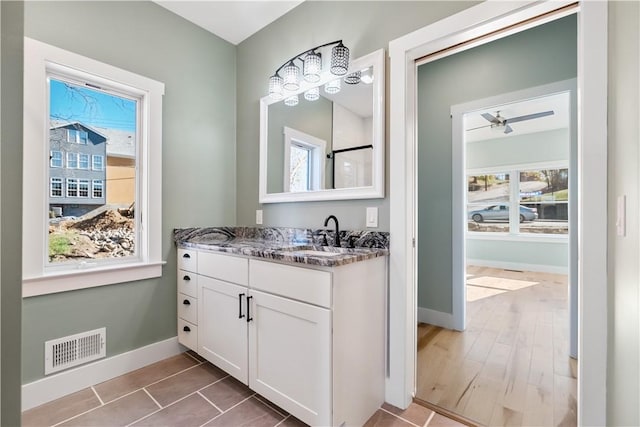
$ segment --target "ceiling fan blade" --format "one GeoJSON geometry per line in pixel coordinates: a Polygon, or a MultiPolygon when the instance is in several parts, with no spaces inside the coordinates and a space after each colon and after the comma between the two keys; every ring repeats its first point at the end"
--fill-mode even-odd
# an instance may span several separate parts
{"type": "Polygon", "coordinates": [[[513,130],[508,124],[505,127],[505,129],[504,134],[508,134],[514,131],[513,130]]]}
{"type": "Polygon", "coordinates": [[[550,111],[541,112],[537,113],[510,118],[506,119],[507,124],[508,123],[514,123],[529,120],[543,117],[553,115],[554,111],[550,110],[550,111]]]}
{"type": "Polygon", "coordinates": [[[496,117],[488,113],[482,113],[481,116],[490,122],[495,124],[499,124],[500,122],[496,117]]]}
{"type": "Polygon", "coordinates": [[[466,131],[470,131],[484,128],[490,127],[493,125],[483,125],[485,126],[473,127],[475,128],[466,129],[466,131]]]}

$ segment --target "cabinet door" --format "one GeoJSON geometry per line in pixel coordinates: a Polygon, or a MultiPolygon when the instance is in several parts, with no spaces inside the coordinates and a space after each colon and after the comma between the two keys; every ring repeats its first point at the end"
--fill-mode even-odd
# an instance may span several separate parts
{"type": "Polygon", "coordinates": [[[330,310],[261,292],[251,290],[250,313],[253,319],[249,324],[249,385],[252,389],[286,410],[309,425],[331,425],[331,319],[330,310]]]}
{"type": "Polygon", "coordinates": [[[244,383],[248,384],[247,365],[248,367],[247,353],[248,333],[247,329],[246,306],[247,288],[199,275],[198,280],[199,295],[198,324],[198,353],[209,361],[244,383]]]}

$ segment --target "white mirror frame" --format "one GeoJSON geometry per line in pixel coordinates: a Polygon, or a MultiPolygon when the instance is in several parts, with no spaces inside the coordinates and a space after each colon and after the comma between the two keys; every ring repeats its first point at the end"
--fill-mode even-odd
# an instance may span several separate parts
{"type": "MultiPolygon", "coordinates": [[[[380,49],[369,54],[351,61],[348,73],[363,69],[372,66],[374,70],[373,93],[373,128],[372,185],[365,187],[345,188],[300,192],[267,193],[267,170],[268,106],[279,101],[274,100],[267,96],[260,99],[260,150],[259,173],[259,203],[274,203],[308,201],[338,200],[384,198],[384,192],[385,136],[385,58],[384,49],[380,49]]],[[[318,83],[321,85],[333,78],[327,78],[318,83]]]]}

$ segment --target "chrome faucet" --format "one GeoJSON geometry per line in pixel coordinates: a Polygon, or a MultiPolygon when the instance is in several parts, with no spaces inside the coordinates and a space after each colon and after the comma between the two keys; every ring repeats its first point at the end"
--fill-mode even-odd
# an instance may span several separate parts
{"type": "Polygon", "coordinates": [[[328,224],[329,220],[333,219],[335,224],[335,235],[334,244],[333,246],[337,247],[341,246],[340,242],[339,225],[338,220],[334,215],[330,215],[325,219],[324,224],[325,228],[328,224]]]}

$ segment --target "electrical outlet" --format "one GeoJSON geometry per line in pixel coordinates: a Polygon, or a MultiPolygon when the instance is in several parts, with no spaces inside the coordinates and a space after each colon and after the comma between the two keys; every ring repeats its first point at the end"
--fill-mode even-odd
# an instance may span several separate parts
{"type": "Polygon", "coordinates": [[[256,224],[259,225],[263,224],[263,211],[261,210],[256,210],[256,224]]]}
{"type": "Polygon", "coordinates": [[[368,227],[373,228],[378,227],[378,208],[376,207],[367,207],[366,210],[366,227],[368,227]]]}

